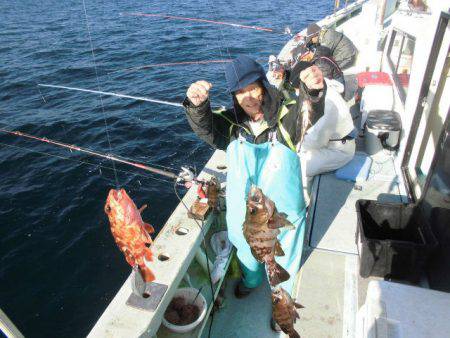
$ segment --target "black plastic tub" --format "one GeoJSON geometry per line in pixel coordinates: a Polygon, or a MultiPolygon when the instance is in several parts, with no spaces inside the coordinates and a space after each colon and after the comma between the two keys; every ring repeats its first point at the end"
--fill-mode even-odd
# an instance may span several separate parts
{"type": "Polygon", "coordinates": [[[402,280],[415,283],[419,280],[429,256],[437,245],[436,239],[428,225],[421,214],[420,208],[413,204],[385,203],[368,200],[357,200],[356,205],[358,224],[356,238],[360,260],[360,275],[365,278],[371,276],[383,277],[387,279],[402,280]]]}

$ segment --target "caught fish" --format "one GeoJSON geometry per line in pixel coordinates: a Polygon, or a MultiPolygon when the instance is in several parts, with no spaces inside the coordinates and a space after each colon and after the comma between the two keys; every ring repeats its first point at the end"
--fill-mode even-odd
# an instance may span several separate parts
{"type": "Polygon", "coordinates": [[[132,267],[138,266],[138,269],[145,282],[152,282],[155,278],[153,272],[146,266],[145,261],[152,261],[152,253],[149,247],[153,243],[150,234],[154,232],[154,228],[150,224],[146,223],[142,220],[141,213],[146,207],[144,204],[139,210],[124,189],[117,190],[111,189],[108,195],[104,209],[109,219],[111,231],[115,241],[119,248],[124,254],[127,261],[132,267]]]}
{"type": "Polygon", "coordinates": [[[303,101],[301,109],[301,115],[302,117],[300,130],[301,130],[299,141],[300,146],[301,145],[308,129],[311,127],[311,119],[313,115],[313,111],[312,104],[310,100],[305,98],[303,101]]]}
{"type": "Polygon", "coordinates": [[[287,226],[294,227],[287,219],[285,214],[278,212],[273,201],[266,197],[261,190],[255,186],[252,186],[248,195],[246,216],[243,226],[243,230],[244,236],[251,249],[251,251],[256,260],[266,264],[266,270],[268,274],[270,284],[273,286],[290,279],[290,275],[284,268],[275,261],[275,256],[285,256],[277,237],[280,232],[279,228],[287,226]]]}
{"type": "Polygon", "coordinates": [[[206,196],[208,199],[208,205],[215,211],[217,210],[218,206],[218,197],[220,188],[220,184],[217,179],[217,178],[213,176],[207,183],[207,187],[206,196]]]}
{"type": "Polygon", "coordinates": [[[294,324],[299,315],[296,308],[303,308],[303,306],[295,302],[287,292],[283,288],[279,287],[272,291],[272,308],[273,318],[278,324],[284,333],[288,334],[290,338],[300,338],[300,336],[294,328],[294,324]]]}

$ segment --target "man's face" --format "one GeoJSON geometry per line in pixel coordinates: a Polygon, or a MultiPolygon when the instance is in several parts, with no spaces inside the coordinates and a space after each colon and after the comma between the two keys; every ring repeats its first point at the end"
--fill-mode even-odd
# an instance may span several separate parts
{"type": "Polygon", "coordinates": [[[264,95],[264,90],[262,86],[258,83],[254,82],[240,90],[238,90],[235,94],[236,99],[239,104],[246,113],[248,115],[253,119],[257,115],[260,113],[264,95]]]}
{"type": "Polygon", "coordinates": [[[319,36],[317,35],[313,37],[312,37],[311,41],[315,44],[317,44],[319,41],[319,36]]]}

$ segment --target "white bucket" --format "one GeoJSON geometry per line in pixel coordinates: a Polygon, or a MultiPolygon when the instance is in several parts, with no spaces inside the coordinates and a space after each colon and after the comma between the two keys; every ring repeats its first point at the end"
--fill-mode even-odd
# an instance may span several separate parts
{"type": "Polygon", "coordinates": [[[191,303],[198,294],[198,297],[193,304],[199,308],[200,312],[199,316],[197,320],[190,324],[184,325],[176,325],[171,323],[165,319],[165,316],[163,316],[162,321],[163,325],[173,332],[180,333],[185,333],[191,331],[199,325],[206,316],[207,308],[206,300],[202,294],[197,292],[200,290],[193,288],[181,288],[174,292],[173,298],[180,297],[184,298],[187,304],[191,303]]]}

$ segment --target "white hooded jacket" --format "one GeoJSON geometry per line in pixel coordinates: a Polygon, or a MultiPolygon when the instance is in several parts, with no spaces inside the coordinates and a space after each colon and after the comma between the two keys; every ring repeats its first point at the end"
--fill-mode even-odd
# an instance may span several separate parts
{"type": "Polygon", "coordinates": [[[317,150],[323,148],[336,148],[343,142],[329,140],[338,140],[343,138],[348,135],[353,131],[354,127],[353,121],[347,104],[333,84],[337,81],[325,79],[327,83],[327,91],[325,99],[324,115],[306,132],[301,149],[305,151],[314,149],[317,150]]]}

